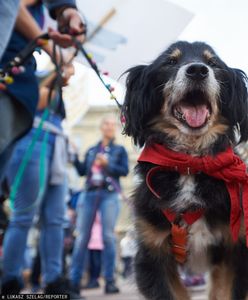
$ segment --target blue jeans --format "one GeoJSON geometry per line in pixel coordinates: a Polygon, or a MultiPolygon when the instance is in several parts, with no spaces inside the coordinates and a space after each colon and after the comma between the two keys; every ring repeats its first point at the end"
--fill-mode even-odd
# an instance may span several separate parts
{"type": "Polygon", "coordinates": [[[90,191],[82,194],[82,195],[77,206],[78,217],[77,218],[77,233],[78,233],[73,250],[71,270],[70,271],[70,279],[75,286],[79,285],[81,278],[85,269],[87,249],[88,243],[90,239],[91,231],[97,211],[99,211],[101,215],[102,230],[104,246],[103,257],[103,264],[104,276],[106,281],[112,281],[114,278],[116,255],[116,240],[114,231],[120,208],[119,197],[116,192],[110,192],[106,190],[100,190],[96,191],[90,191]]]}
{"type": "MultiPolygon", "coordinates": [[[[20,278],[23,264],[28,232],[33,223],[34,216],[39,212],[41,224],[40,251],[44,284],[51,282],[61,275],[62,271],[63,228],[65,206],[66,184],[56,185],[51,185],[49,182],[51,158],[52,159],[55,137],[50,133],[47,145],[47,150],[45,160],[45,191],[41,198],[40,203],[33,205],[37,198],[39,190],[39,180],[40,158],[42,138],[36,143],[32,156],[25,170],[24,175],[15,198],[15,205],[16,211],[14,210],[11,216],[10,222],[4,240],[3,275],[3,282],[16,278],[20,278]]],[[[12,184],[23,156],[33,137],[34,129],[32,129],[30,133],[20,140],[17,144],[12,157],[9,167],[9,179],[12,184]]]]}

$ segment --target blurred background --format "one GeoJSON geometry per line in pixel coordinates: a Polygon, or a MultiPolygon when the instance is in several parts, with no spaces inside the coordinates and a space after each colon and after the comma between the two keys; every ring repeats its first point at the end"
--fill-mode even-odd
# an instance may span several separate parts
{"type": "MultiPolygon", "coordinates": [[[[246,38],[246,32],[248,23],[246,15],[248,4],[246,0],[211,0],[207,1],[193,0],[106,0],[102,1],[96,0],[78,0],[77,4],[87,20],[88,26],[88,39],[84,46],[92,55],[101,70],[110,74],[104,79],[115,87],[115,94],[120,102],[123,102],[125,75],[121,76],[128,68],[137,64],[150,62],[171,43],[177,40],[202,41],[209,43],[230,67],[236,67],[248,72],[248,42],[246,38]]],[[[119,113],[114,101],[110,100],[109,95],[95,74],[89,67],[83,57],[78,56],[74,64],[76,71],[68,86],[64,90],[67,114],[67,120],[64,125],[73,142],[79,147],[82,157],[88,147],[94,143],[99,137],[99,121],[104,114],[119,113]]],[[[121,125],[117,141],[128,148],[131,170],[135,164],[138,153],[129,138],[121,136],[121,125]]],[[[125,231],[129,221],[129,212],[124,203],[117,231],[125,231]]],[[[129,196],[132,189],[134,180],[132,171],[127,179],[123,180],[125,194],[129,196]]],[[[70,181],[73,188],[81,187],[81,180],[72,168],[70,173],[70,181]]],[[[47,64],[45,56],[38,56],[38,65],[42,68],[46,68],[47,64]]],[[[50,26],[54,23],[47,17],[47,25],[50,26]]]]}
{"type": "MultiPolygon", "coordinates": [[[[229,66],[239,68],[248,73],[248,44],[246,32],[248,25],[247,13],[248,9],[248,0],[173,0],[169,1],[159,0],[77,0],[78,6],[87,20],[88,28],[88,36],[84,47],[93,57],[101,71],[105,73],[103,77],[105,81],[115,88],[114,93],[121,104],[125,93],[125,71],[132,66],[139,64],[148,64],[154,59],[172,43],[178,40],[201,41],[209,43],[229,66]]],[[[82,160],[87,149],[100,140],[100,133],[99,128],[101,119],[106,115],[113,114],[119,119],[119,110],[98,78],[82,56],[78,55],[74,61],[75,73],[72,77],[68,86],[63,89],[67,118],[63,125],[66,133],[79,151],[82,160]]],[[[121,181],[125,197],[129,199],[137,179],[133,171],[139,152],[130,139],[122,135],[121,123],[118,132],[117,143],[125,146],[128,152],[131,173],[121,181]]],[[[122,208],[116,231],[120,240],[132,226],[132,215],[130,206],[126,201],[122,201],[122,208]]],[[[70,187],[74,192],[82,188],[84,179],[77,174],[74,167],[68,164],[68,176],[70,187]]],[[[39,54],[35,53],[39,72],[45,72],[53,67],[49,58],[45,53],[39,54]]],[[[46,26],[56,26],[46,12],[46,26]]],[[[204,295],[196,295],[194,299],[206,299],[204,295]]],[[[125,297],[125,300],[138,298],[125,297]]],[[[89,299],[98,299],[96,295],[89,299]]]]}

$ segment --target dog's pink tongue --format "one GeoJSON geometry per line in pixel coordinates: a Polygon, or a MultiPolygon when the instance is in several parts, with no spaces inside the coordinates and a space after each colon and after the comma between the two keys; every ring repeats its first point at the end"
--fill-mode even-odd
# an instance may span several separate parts
{"type": "Polygon", "coordinates": [[[189,126],[194,128],[201,127],[206,121],[206,119],[208,116],[209,111],[208,110],[207,105],[201,104],[203,105],[191,106],[183,105],[181,106],[181,110],[185,118],[185,120],[189,126]]]}

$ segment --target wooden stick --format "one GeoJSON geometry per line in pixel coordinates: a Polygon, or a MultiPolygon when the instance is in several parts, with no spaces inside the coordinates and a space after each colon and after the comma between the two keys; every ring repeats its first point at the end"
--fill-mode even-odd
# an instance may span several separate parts
{"type": "Polygon", "coordinates": [[[116,13],[117,12],[115,8],[113,8],[108,12],[106,13],[100,21],[92,32],[86,39],[87,42],[91,40],[98,32],[116,13]]]}

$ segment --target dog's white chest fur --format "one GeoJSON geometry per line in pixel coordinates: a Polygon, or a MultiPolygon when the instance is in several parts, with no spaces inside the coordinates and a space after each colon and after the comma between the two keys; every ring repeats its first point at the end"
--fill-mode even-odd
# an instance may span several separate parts
{"type": "Polygon", "coordinates": [[[198,198],[195,193],[196,187],[195,181],[193,176],[185,175],[181,175],[178,182],[178,191],[176,197],[172,206],[174,206],[172,208],[176,210],[183,210],[187,209],[187,207],[192,205],[193,204],[199,204],[200,202],[199,196],[198,198]]]}
{"type": "MultiPolygon", "coordinates": [[[[205,221],[204,216],[198,220],[188,227],[188,241],[187,245],[188,253],[187,264],[189,264],[191,270],[198,272],[206,271],[208,265],[207,250],[209,246],[217,243],[220,239],[221,235],[216,232],[211,232],[208,227],[205,221]]],[[[196,184],[193,176],[186,175],[182,175],[179,179],[178,185],[179,189],[178,190],[177,195],[173,204],[173,209],[180,210],[185,210],[194,204],[201,204],[201,199],[197,196],[196,191],[196,184]]]]}
{"type": "Polygon", "coordinates": [[[190,269],[196,272],[203,272],[207,270],[208,264],[207,250],[210,245],[217,244],[221,238],[221,234],[217,232],[211,232],[208,227],[205,221],[204,217],[201,218],[194,223],[188,228],[188,241],[187,245],[188,253],[187,264],[189,264],[190,269]]]}

